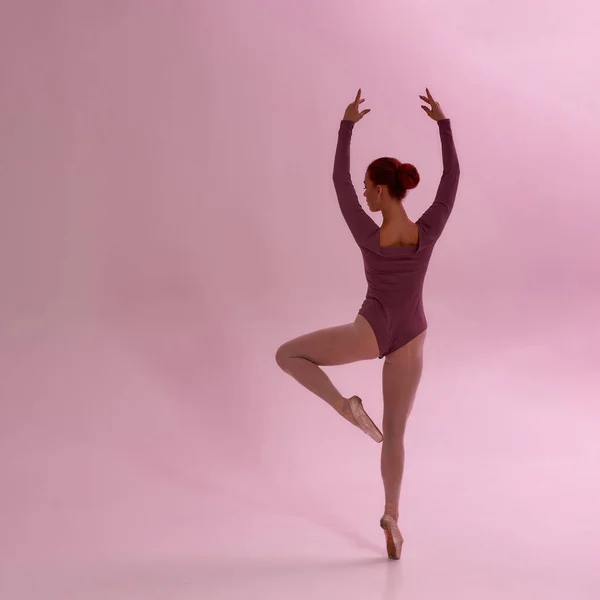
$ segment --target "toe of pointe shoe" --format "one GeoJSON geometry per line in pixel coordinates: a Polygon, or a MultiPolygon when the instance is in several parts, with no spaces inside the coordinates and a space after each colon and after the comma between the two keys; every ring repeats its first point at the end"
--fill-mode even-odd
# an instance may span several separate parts
{"type": "Polygon", "coordinates": [[[381,432],[366,412],[362,405],[362,401],[358,396],[354,396],[349,399],[349,405],[353,415],[361,430],[368,435],[375,441],[379,443],[383,442],[383,436],[381,432]]]}
{"type": "Polygon", "coordinates": [[[380,521],[380,526],[384,531],[386,539],[386,544],[388,556],[390,559],[399,560],[401,556],[403,541],[404,541],[396,523],[390,516],[384,516],[380,521]]]}

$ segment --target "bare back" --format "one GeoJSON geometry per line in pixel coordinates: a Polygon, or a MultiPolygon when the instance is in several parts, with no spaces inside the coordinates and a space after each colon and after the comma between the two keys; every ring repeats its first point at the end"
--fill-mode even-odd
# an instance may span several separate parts
{"type": "Polygon", "coordinates": [[[417,246],[419,242],[419,227],[414,223],[410,222],[410,225],[405,227],[402,231],[397,231],[387,230],[382,227],[379,233],[379,244],[383,247],[392,247],[417,246]]]}

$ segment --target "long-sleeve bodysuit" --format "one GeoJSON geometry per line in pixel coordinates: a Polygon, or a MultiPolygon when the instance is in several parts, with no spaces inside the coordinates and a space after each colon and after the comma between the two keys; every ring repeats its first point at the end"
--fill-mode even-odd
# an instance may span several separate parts
{"type": "Polygon", "coordinates": [[[379,359],[400,348],[427,329],[427,320],[424,312],[422,294],[425,277],[434,247],[442,232],[453,208],[459,181],[460,171],[449,118],[438,122],[442,146],[443,172],[434,202],[416,222],[419,229],[419,245],[386,247],[380,246],[379,238],[380,228],[362,208],[350,176],[350,144],[354,123],[346,120],[341,122],[334,164],[333,179],[340,208],[346,222],[362,253],[368,287],[365,300],[359,312],[370,324],[375,334],[379,348],[379,359]]]}

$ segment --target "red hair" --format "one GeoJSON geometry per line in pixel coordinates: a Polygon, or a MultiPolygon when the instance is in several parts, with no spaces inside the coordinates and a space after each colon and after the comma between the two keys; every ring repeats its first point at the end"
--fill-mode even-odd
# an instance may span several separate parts
{"type": "Polygon", "coordinates": [[[374,185],[387,185],[391,196],[399,200],[404,199],[408,190],[416,187],[420,181],[420,176],[416,168],[412,164],[402,163],[395,158],[383,157],[372,162],[367,169],[367,174],[374,185]]]}

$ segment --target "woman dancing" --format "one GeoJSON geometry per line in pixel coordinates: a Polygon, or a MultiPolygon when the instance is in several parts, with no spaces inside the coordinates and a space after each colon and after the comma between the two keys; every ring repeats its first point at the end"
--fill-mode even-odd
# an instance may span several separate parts
{"type": "Polygon", "coordinates": [[[364,196],[371,212],[382,212],[383,222],[380,228],[362,209],[350,177],[350,144],[353,128],[371,109],[360,111],[361,91],[347,108],[339,129],[333,172],[333,181],[342,215],[362,253],[368,287],[366,298],[354,322],[313,332],[284,343],[277,351],[276,360],[281,369],[330,405],[342,416],[378,442],[382,442],[381,469],[385,495],[384,513],[379,523],[385,534],[388,557],[400,559],[403,540],[397,524],[400,491],[404,465],[404,433],[423,370],[423,350],[427,327],[422,298],[423,285],[432,253],[453,208],[458,186],[460,171],[450,123],[427,88],[425,96],[418,96],[430,106],[422,106],[428,116],[438,123],[442,147],[443,172],[434,202],[415,223],[409,219],[402,203],[408,190],[416,187],[421,179],[415,167],[392,158],[380,158],[371,163],[366,171],[364,196]],[[359,397],[344,398],[320,367],[340,365],[376,358],[385,358],[382,369],[383,413],[383,434],[368,416],[359,397]]]}

